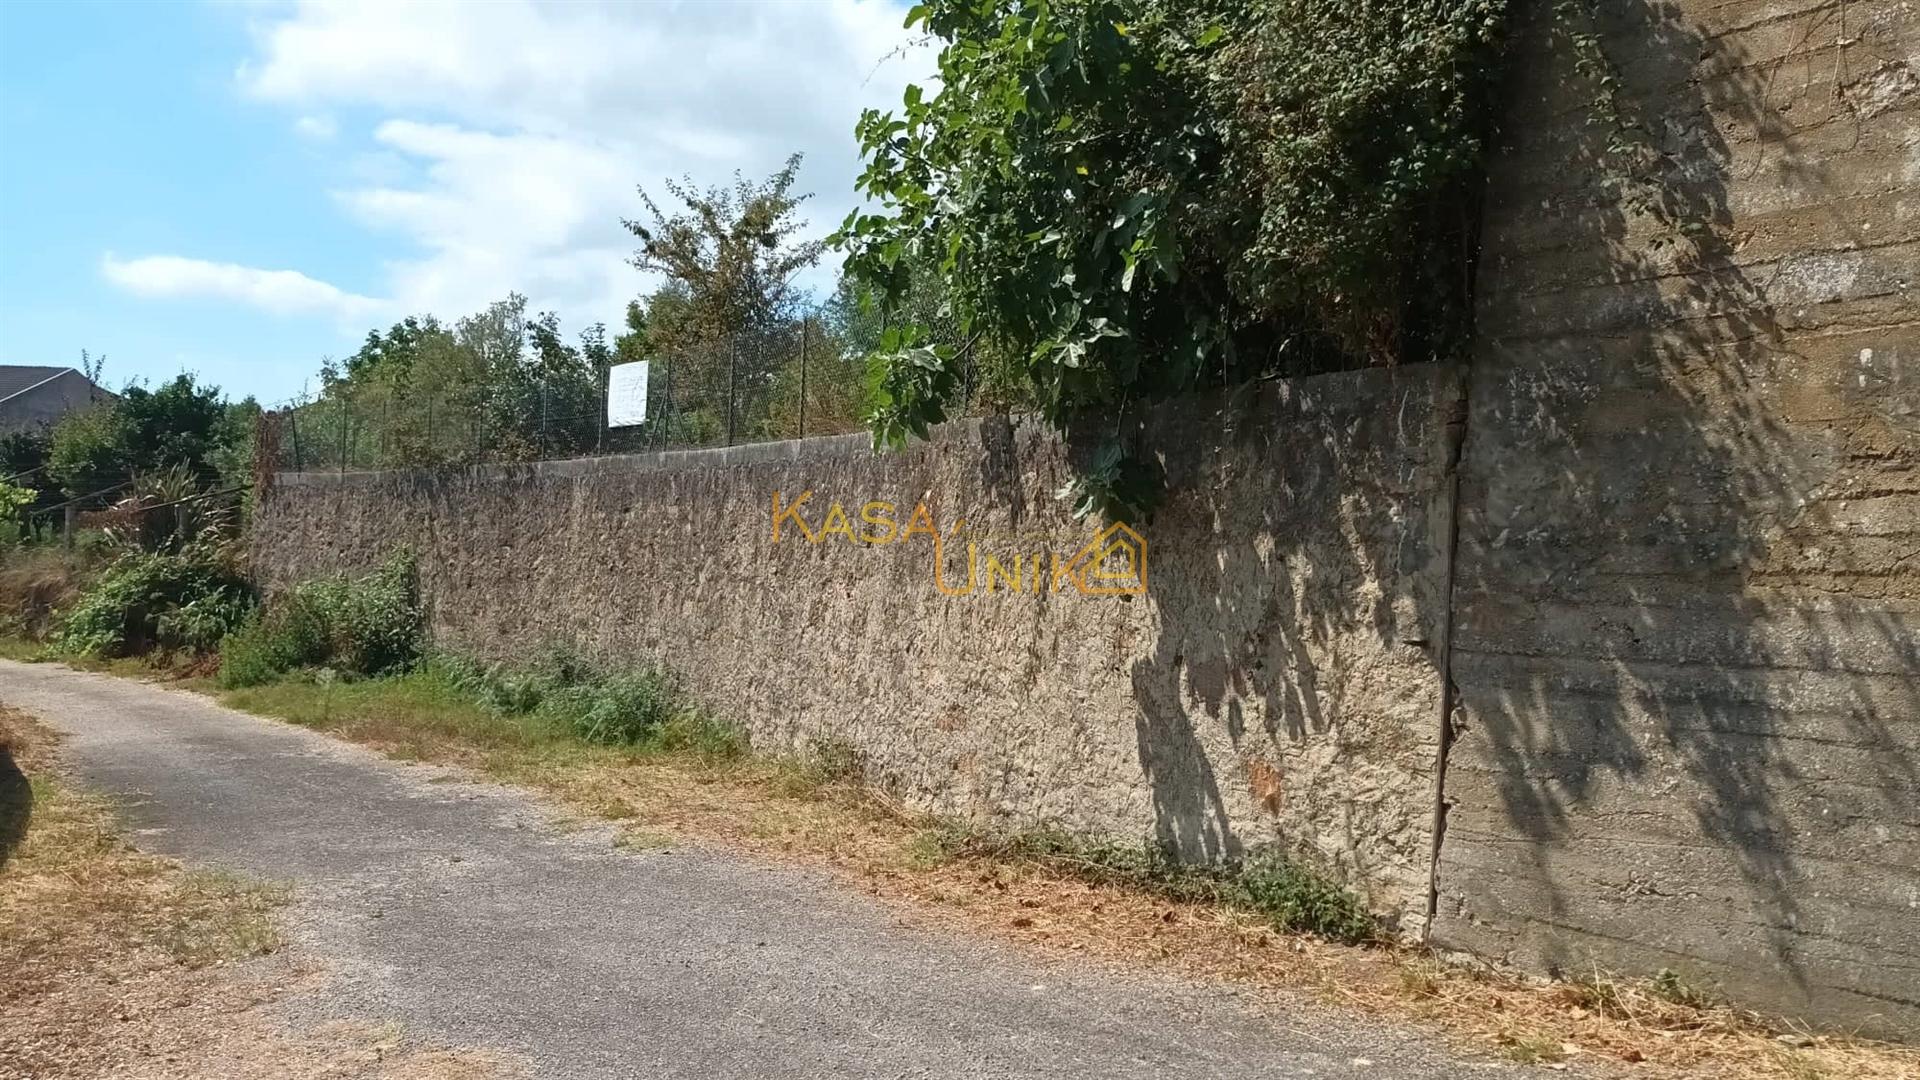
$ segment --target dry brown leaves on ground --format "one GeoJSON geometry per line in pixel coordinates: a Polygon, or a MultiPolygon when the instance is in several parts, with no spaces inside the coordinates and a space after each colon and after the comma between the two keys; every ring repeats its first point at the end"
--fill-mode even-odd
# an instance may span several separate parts
{"type": "Polygon", "coordinates": [[[342,1023],[295,1031],[268,1015],[273,1006],[317,986],[323,976],[282,948],[274,916],[286,893],[228,875],[196,871],[134,849],[119,836],[110,805],[70,784],[58,773],[53,733],[24,715],[0,705],[0,1079],[135,1078],[146,1080],[279,1077],[468,1080],[504,1075],[504,1065],[483,1056],[419,1047],[392,1029],[342,1023]]]}
{"type": "Polygon", "coordinates": [[[1789,1030],[1725,1006],[1676,1004],[1648,984],[1603,977],[1556,983],[1482,965],[1447,963],[1418,951],[1344,946],[1275,931],[1253,916],[1208,906],[1173,903],[1135,889],[1089,884],[1048,866],[941,857],[934,825],[849,782],[812,782],[791,768],[761,762],[712,766],[673,760],[614,765],[532,761],[509,751],[486,756],[448,752],[445,756],[554,793],[580,812],[624,823],[628,846],[652,847],[689,842],[719,844],[831,868],[876,897],[899,903],[905,917],[1010,939],[1050,954],[1227,981],[1277,999],[1303,991],[1372,1016],[1408,1019],[1439,1030],[1466,1051],[1583,1071],[1654,1078],[1778,1078],[1782,1080],[1920,1080],[1920,1052],[1857,1039],[1789,1030]]]}

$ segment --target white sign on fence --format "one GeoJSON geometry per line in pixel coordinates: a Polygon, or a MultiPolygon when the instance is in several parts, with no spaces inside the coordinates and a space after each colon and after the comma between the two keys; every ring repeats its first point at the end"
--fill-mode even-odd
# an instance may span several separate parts
{"type": "Polygon", "coordinates": [[[610,428],[643,424],[646,419],[649,363],[644,361],[611,366],[608,375],[607,410],[607,424],[610,428]]]}

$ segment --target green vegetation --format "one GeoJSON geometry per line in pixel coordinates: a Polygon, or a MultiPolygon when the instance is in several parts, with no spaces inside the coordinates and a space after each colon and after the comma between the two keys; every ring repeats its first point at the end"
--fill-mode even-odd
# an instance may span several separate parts
{"type": "Polygon", "coordinates": [[[619,342],[609,345],[602,327],[589,327],[573,345],[564,341],[556,314],[528,315],[526,298],[516,293],[478,313],[446,323],[429,314],[406,318],[383,333],[371,331],[362,347],[341,365],[322,364],[320,396],[282,419],[278,450],[289,464],[416,467],[577,454],[593,448],[599,428],[600,392],[619,342]]]}
{"type": "Polygon", "coordinates": [[[160,651],[208,652],[249,617],[257,604],[252,588],[219,551],[200,545],[176,553],[130,552],[111,564],[79,596],[60,618],[52,643],[55,650],[93,659],[106,659],[160,651]]]}
{"type": "Polygon", "coordinates": [[[28,514],[38,497],[37,492],[31,488],[0,481],[0,543],[16,543],[28,537],[32,528],[28,514]]]}
{"type": "Polygon", "coordinates": [[[122,388],[119,399],[70,415],[53,428],[47,449],[47,473],[68,496],[82,496],[128,480],[138,474],[157,473],[176,468],[209,485],[231,486],[245,482],[250,473],[253,423],[260,410],[251,399],[236,403],[225,402],[218,387],[200,384],[184,373],[152,390],[134,383],[122,388]]]}
{"type": "Polygon", "coordinates": [[[416,467],[571,456],[585,453],[775,437],[859,427],[866,342],[858,340],[857,306],[836,300],[815,311],[793,278],[820,258],[823,241],[802,239],[797,155],[767,179],[704,188],[668,180],[669,206],[640,192],[647,219],[623,222],[640,244],[630,261],[664,280],[652,293],[629,302],[624,327],[610,337],[605,326],[589,326],[570,344],[554,313],[529,314],[526,298],[517,294],[448,325],[432,315],[415,315],[369,335],[363,347],[340,366],[323,365],[321,394],[282,420],[278,451],[283,460],[303,466],[416,467]],[[610,365],[652,360],[649,422],[632,428],[603,428],[603,396],[610,365]]]}
{"type": "Polygon", "coordinates": [[[400,551],[373,573],[306,581],[278,599],[222,643],[217,685],[230,691],[273,686],[271,691],[244,695],[243,701],[275,700],[303,722],[328,723],[340,698],[357,708],[384,701],[422,709],[433,727],[471,730],[488,742],[508,736],[510,742],[534,744],[568,741],[600,746],[688,749],[711,755],[735,754],[745,746],[739,734],[692,709],[669,674],[655,664],[623,668],[595,660],[571,648],[554,645],[521,664],[486,663],[453,653],[428,649],[413,556],[400,551]]]}
{"type": "MultiPolygon", "coordinates": [[[[77,544],[127,551],[170,551],[231,538],[238,532],[253,467],[254,435],[260,411],[252,399],[229,403],[217,388],[184,374],[153,388],[129,382],[116,398],[70,413],[50,428],[13,432],[0,438],[0,563],[26,549],[60,540],[67,507],[79,514],[77,544]]],[[[82,365],[90,379],[99,380],[99,365],[82,353],[82,365]]]]}
{"type": "Polygon", "coordinates": [[[342,575],[304,583],[222,642],[218,684],[228,688],[261,685],[301,668],[325,668],[349,675],[373,676],[406,670],[419,658],[425,636],[413,557],[405,552],[394,555],[374,573],[357,577],[342,575]]]}
{"type": "MultiPolygon", "coordinates": [[[[854,211],[836,238],[848,253],[847,269],[893,314],[910,315],[926,275],[936,276],[965,340],[934,340],[923,325],[895,322],[875,357],[873,429],[878,442],[897,443],[954,413],[966,389],[968,352],[982,341],[1023,375],[1043,416],[1063,429],[1095,431],[1114,445],[1140,408],[1173,394],[1257,377],[1447,356],[1460,350],[1468,331],[1472,192],[1480,171],[1487,98],[1508,7],[1503,0],[1358,5],[1323,0],[935,0],[908,14],[941,43],[938,94],[909,86],[899,113],[868,112],[857,127],[868,165],[858,184],[878,209],[854,211]]],[[[1146,466],[1116,453],[1080,483],[1084,508],[1138,516],[1156,492],[1146,466]]]]}
{"type": "Polygon", "coordinates": [[[524,665],[485,664],[451,655],[437,656],[428,666],[451,685],[495,715],[523,718],[594,745],[694,750],[710,756],[730,756],[745,750],[744,738],[738,730],[722,725],[689,704],[671,676],[656,664],[621,670],[593,660],[568,647],[552,646],[524,665]]]}
{"type": "Polygon", "coordinates": [[[1378,938],[1378,927],[1358,896],[1296,862],[1268,853],[1237,862],[1206,865],[1179,862],[1157,849],[1089,839],[1054,829],[1033,829],[1014,832],[985,832],[953,825],[927,834],[928,855],[938,859],[969,858],[1035,864],[1099,885],[1118,885],[1161,895],[1174,901],[1223,905],[1261,915],[1277,930],[1307,932],[1341,943],[1366,943],[1378,938]]]}
{"type": "Polygon", "coordinates": [[[624,673],[588,664],[567,650],[556,649],[525,666],[489,664],[445,653],[430,654],[412,669],[378,678],[352,680],[336,677],[331,669],[292,671],[275,681],[236,688],[223,696],[230,705],[325,730],[341,730],[362,740],[412,749],[413,756],[431,757],[431,747],[448,745],[485,752],[511,751],[549,754],[597,748],[637,753],[689,753],[706,760],[725,760],[745,752],[745,736],[693,706],[667,676],[654,667],[624,673]]]}

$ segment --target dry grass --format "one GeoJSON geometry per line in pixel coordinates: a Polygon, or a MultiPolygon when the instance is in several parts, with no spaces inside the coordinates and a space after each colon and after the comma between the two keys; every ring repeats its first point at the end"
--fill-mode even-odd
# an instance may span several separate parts
{"type": "Polygon", "coordinates": [[[214,872],[196,871],[134,849],[119,835],[108,803],[67,783],[58,772],[53,734],[21,713],[0,706],[0,952],[0,1077],[44,1080],[104,1076],[169,1080],[217,1077],[407,1077],[419,1080],[468,1080],[503,1075],[504,1065],[488,1057],[416,1045],[391,1029],[338,1023],[298,1032],[272,1021],[266,1009],[321,982],[312,966],[283,952],[274,910],[287,899],[285,891],[214,872]]]}
{"type": "Polygon", "coordinates": [[[268,953],[279,945],[270,912],[282,899],[279,892],[214,872],[184,870],[171,861],[137,853],[117,835],[112,809],[104,800],[66,785],[50,768],[49,735],[16,712],[0,716],[13,761],[30,779],[31,813],[24,836],[0,871],[0,965],[14,976],[0,990],[0,1004],[37,992],[61,977],[64,963],[77,953],[105,950],[149,954],[146,959],[196,968],[231,958],[268,953]]]}
{"type": "Polygon", "coordinates": [[[828,868],[871,895],[894,903],[904,919],[1008,939],[1049,954],[1229,981],[1282,1001],[1300,992],[1383,1019],[1409,1019],[1441,1031],[1467,1051],[1576,1069],[1626,1067],[1637,1077],[1920,1080],[1920,1052],[1840,1036],[1793,1031],[1718,1004],[1679,983],[1590,978],[1573,982],[1540,980],[1482,964],[1448,963],[1421,951],[1343,946],[1275,931],[1256,916],[1205,905],[1176,903],[1135,889],[1091,883],[1058,864],[952,855],[941,822],[913,813],[858,782],[848,765],[825,751],[806,761],[717,760],[579,746],[406,684],[367,683],[335,688],[324,706],[316,703],[317,688],[286,685],[225,696],[228,703],[321,727],[409,759],[467,766],[498,780],[550,792],[579,814],[621,824],[624,847],[646,849],[683,844],[717,845],[828,868]]]}
{"type": "Polygon", "coordinates": [[[57,546],[9,546],[0,551],[0,632],[31,640],[43,639],[51,626],[55,613],[70,604],[102,560],[99,556],[86,553],[70,553],[57,546]]]}
{"type": "Polygon", "coordinates": [[[1005,938],[1054,954],[1225,980],[1283,997],[1298,990],[1381,1018],[1410,1018],[1443,1031],[1464,1049],[1532,1063],[1628,1064],[1641,1076],[1870,1080],[1920,1079],[1920,1052],[1860,1040],[1784,1030],[1731,1008],[1676,1002],[1651,982],[1599,979],[1567,983],[1536,979],[1485,965],[1447,963],[1420,951],[1344,946],[1277,932],[1256,916],[1205,905],[1173,903],[1133,889],[1094,884],[1055,866],[945,857],[938,825],[846,783],[811,784],[790,765],[755,763],[725,767],[655,761],[616,766],[512,760],[496,752],[476,762],[494,776],[551,791],[582,811],[636,823],[654,847],[669,841],[718,843],[774,857],[830,866],[874,896],[906,903],[906,917],[1005,938]]]}

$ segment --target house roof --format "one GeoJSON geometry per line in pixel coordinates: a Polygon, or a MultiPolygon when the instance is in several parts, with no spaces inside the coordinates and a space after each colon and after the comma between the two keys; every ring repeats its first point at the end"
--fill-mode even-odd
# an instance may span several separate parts
{"type": "Polygon", "coordinates": [[[0,365],[0,403],[67,372],[75,371],[70,366],[0,365]]]}

